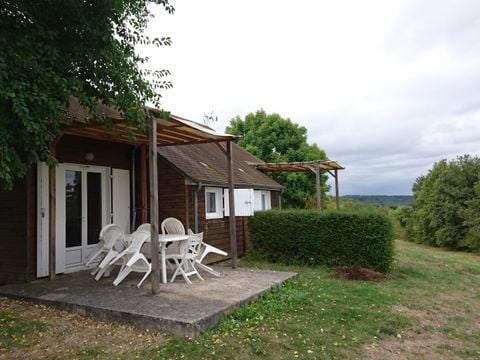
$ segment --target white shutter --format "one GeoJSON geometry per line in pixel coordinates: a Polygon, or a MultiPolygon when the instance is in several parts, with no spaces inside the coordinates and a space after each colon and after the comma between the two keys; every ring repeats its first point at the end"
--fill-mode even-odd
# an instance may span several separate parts
{"type": "Polygon", "coordinates": [[[270,210],[271,208],[271,192],[269,191],[264,191],[265,195],[265,210],[270,210]]]}
{"type": "Polygon", "coordinates": [[[130,175],[128,170],[116,169],[112,169],[112,206],[113,223],[119,226],[126,233],[130,233],[130,175]]]}
{"type": "Polygon", "coordinates": [[[254,193],[254,210],[257,211],[270,210],[271,208],[271,192],[266,190],[255,190],[254,193]],[[262,203],[262,196],[264,197],[265,201],[265,208],[263,208],[262,203]]]}
{"type": "Polygon", "coordinates": [[[37,277],[47,276],[49,272],[49,195],[49,169],[45,162],[39,162],[37,165],[37,277]]]}
{"type": "Polygon", "coordinates": [[[262,209],[262,204],[261,199],[262,191],[260,190],[255,190],[254,193],[254,210],[257,211],[261,211],[262,209]]]}
{"type": "MultiPolygon", "coordinates": [[[[234,189],[235,211],[235,216],[252,216],[254,212],[254,193],[253,189],[234,189]]],[[[229,216],[229,202],[228,189],[224,189],[224,210],[225,216],[229,216]]]]}

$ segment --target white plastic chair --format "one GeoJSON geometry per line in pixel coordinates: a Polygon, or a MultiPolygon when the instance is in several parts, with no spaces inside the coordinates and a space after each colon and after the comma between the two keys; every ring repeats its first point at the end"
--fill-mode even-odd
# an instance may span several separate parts
{"type": "Polygon", "coordinates": [[[184,227],[181,221],[173,217],[169,217],[169,218],[164,219],[161,224],[161,232],[164,234],[186,234],[185,228],[184,227]]]}
{"type": "MultiPolygon", "coordinates": [[[[144,244],[141,249],[141,252],[148,258],[146,259],[151,259],[151,245],[149,244],[144,244]]],[[[136,231],[146,231],[149,233],[151,233],[151,227],[150,223],[144,223],[140,225],[139,225],[136,231]]]]}
{"type": "Polygon", "coordinates": [[[198,256],[203,237],[203,233],[195,234],[192,233],[187,240],[181,243],[179,247],[179,253],[167,254],[166,259],[169,260],[173,260],[176,266],[176,269],[173,275],[172,274],[171,282],[174,282],[177,277],[180,273],[188,284],[192,284],[188,276],[196,275],[202,282],[204,280],[198,272],[196,268],[196,260],[198,256]]]}
{"type": "MultiPolygon", "coordinates": [[[[202,263],[205,258],[209,253],[213,253],[218,254],[224,256],[228,256],[227,252],[210,245],[203,242],[203,236],[200,251],[195,261],[198,268],[204,270],[217,277],[219,277],[221,273],[219,273],[212,268],[202,263]]],[[[188,228],[188,233],[190,236],[194,234],[192,230],[188,228]]]]}
{"type": "Polygon", "coordinates": [[[105,273],[105,268],[108,264],[114,257],[118,255],[117,249],[119,246],[121,251],[124,247],[123,244],[124,238],[124,234],[120,227],[114,224],[109,224],[104,227],[101,231],[99,236],[100,240],[97,246],[90,257],[85,266],[87,267],[96,259],[101,256],[103,257],[100,263],[92,270],[91,275],[94,275],[100,273],[97,280],[105,273]]]}
{"type": "Polygon", "coordinates": [[[151,272],[151,265],[146,258],[140,251],[143,244],[147,241],[150,236],[149,232],[142,230],[133,232],[130,237],[131,241],[130,245],[114,259],[110,263],[110,267],[120,262],[121,262],[121,268],[119,273],[113,282],[113,285],[116,286],[123,281],[130,272],[144,272],[145,274],[141,281],[137,284],[139,288],[151,272]]]}
{"type": "MultiPolygon", "coordinates": [[[[168,217],[162,221],[161,226],[161,230],[162,234],[180,234],[184,235],[186,232],[184,227],[181,221],[176,218],[172,217],[168,217]]],[[[171,255],[180,253],[179,242],[175,242],[173,243],[167,244],[167,247],[165,251],[166,255],[171,255]]],[[[168,266],[172,269],[175,267],[167,260],[168,266]]]]}

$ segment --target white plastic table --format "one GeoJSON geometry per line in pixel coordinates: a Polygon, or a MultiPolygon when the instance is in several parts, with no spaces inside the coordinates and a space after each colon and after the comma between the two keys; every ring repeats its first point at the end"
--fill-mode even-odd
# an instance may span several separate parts
{"type": "Polygon", "coordinates": [[[159,240],[161,256],[162,281],[162,283],[166,283],[167,281],[166,264],[166,258],[165,254],[166,244],[170,242],[172,242],[183,241],[188,240],[189,236],[185,234],[159,234],[159,240]]]}

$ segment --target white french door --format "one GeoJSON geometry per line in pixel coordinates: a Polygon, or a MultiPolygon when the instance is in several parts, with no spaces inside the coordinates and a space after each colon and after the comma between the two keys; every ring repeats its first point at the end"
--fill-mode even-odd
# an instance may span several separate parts
{"type": "Polygon", "coordinates": [[[56,186],[57,190],[56,243],[56,273],[70,272],[82,269],[88,256],[99,241],[99,234],[103,226],[110,222],[109,216],[110,202],[110,193],[109,188],[110,168],[62,164],[57,168],[56,186]]]}
{"type": "MultiPolygon", "coordinates": [[[[130,174],[129,170],[71,164],[60,164],[56,169],[56,226],[55,263],[56,273],[72,272],[83,269],[87,258],[98,243],[100,230],[107,224],[114,223],[120,226],[124,232],[130,232],[130,174]]],[[[48,169],[46,163],[38,163],[37,188],[37,277],[47,276],[49,268],[49,219],[50,215],[48,193],[49,186],[48,169]]]]}

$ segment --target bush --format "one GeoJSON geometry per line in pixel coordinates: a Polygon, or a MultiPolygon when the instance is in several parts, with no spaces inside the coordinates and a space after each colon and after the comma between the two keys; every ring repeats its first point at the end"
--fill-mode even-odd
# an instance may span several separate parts
{"type": "Polygon", "coordinates": [[[358,266],[372,269],[376,271],[387,272],[392,264],[393,256],[393,238],[392,223],[388,216],[378,212],[360,211],[332,211],[320,212],[313,210],[275,210],[264,212],[258,212],[248,221],[253,248],[252,252],[256,256],[269,261],[289,264],[312,265],[345,266],[358,266]]]}

